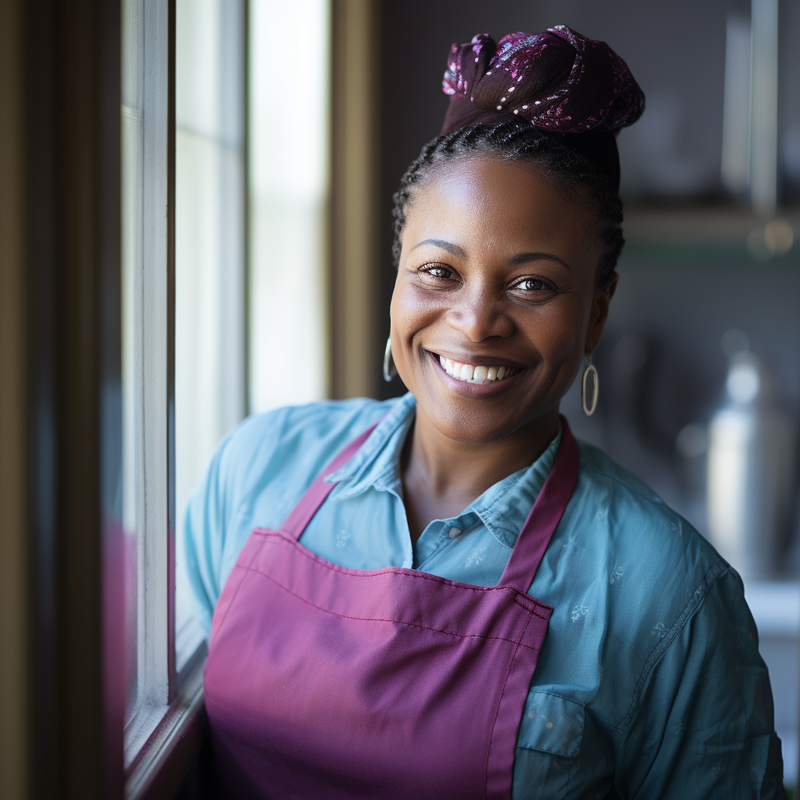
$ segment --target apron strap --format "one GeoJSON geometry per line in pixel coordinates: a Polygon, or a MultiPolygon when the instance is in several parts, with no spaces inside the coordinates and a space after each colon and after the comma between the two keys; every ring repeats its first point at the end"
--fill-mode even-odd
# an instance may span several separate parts
{"type": "MultiPolygon", "coordinates": [[[[579,451],[566,419],[561,415],[562,437],[560,446],[553,466],[524,524],[498,585],[513,588],[526,594],[533,580],[552,536],[562,516],[576,483],[579,463],[579,451]]],[[[348,444],[311,484],[282,525],[281,530],[298,540],[308,524],[334,487],[335,483],[326,483],[324,479],[345,465],[358,451],[378,424],[376,422],[348,444]]]]}
{"type": "Polygon", "coordinates": [[[566,419],[561,415],[562,438],[554,464],[524,524],[498,585],[513,588],[522,593],[528,592],[552,536],[564,512],[577,480],[579,461],[579,450],[566,419]]]}
{"type": "Polygon", "coordinates": [[[280,530],[291,535],[295,540],[299,539],[308,524],[336,484],[332,483],[325,483],[324,479],[335,472],[347,463],[361,447],[378,424],[376,422],[348,444],[330,463],[308,488],[282,525],[280,530]]]}

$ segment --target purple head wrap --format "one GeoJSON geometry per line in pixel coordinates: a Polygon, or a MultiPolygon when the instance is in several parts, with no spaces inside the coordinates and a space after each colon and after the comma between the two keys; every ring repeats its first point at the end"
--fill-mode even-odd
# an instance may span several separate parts
{"type": "Polygon", "coordinates": [[[619,160],[613,132],[636,121],[644,111],[644,95],[624,61],[604,42],[589,39],[562,24],[541,33],[516,32],[503,37],[497,45],[488,34],[477,34],[469,44],[453,44],[443,82],[443,91],[451,97],[441,134],[447,133],[470,125],[522,118],[540,130],[564,135],[563,141],[588,157],[608,176],[615,188],[619,186],[619,160]]]}

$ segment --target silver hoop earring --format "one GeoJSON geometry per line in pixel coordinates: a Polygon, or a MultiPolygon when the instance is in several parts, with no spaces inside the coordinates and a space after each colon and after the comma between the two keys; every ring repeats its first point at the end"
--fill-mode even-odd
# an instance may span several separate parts
{"type": "Polygon", "coordinates": [[[397,375],[397,371],[392,359],[391,346],[391,339],[389,336],[386,343],[383,364],[383,377],[386,382],[390,382],[397,375]]]}
{"type": "Polygon", "coordinates": [[[597,406],[599,393],[599,380],[596,367],[591,362],[591,357],[589,357],[589,362],[585,368],[582,376],[581,393],[581,400],[584,413],[590,417],[595,411],[597,406]],[[592,393],[591,406],[587,406],[587,379],[591,373],[593,376],[593,389],[592,393]]]}

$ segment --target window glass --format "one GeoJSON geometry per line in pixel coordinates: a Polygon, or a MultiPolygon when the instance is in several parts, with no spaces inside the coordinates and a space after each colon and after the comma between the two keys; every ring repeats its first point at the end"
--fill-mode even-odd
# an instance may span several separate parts
{"type": "Polygon", "coordinates": [[[176,7],[176,74],[175,367],[176,500],[177,512],[175,626],[176,665],[179,671],[194,651],[201,635],[191,616],[191,600],[183,569],[183,538],[180,533],[188,497],[200,478],[219,440],[239,422],[244,414],[244,331],[244,3],[233,0],[178,0],[176,7]]]}
{"type": "Polygon", "coordinates": [[[170,335],[168,298],[170,280],[169,221],[163,210],[168,203],[170,178],[168,85],[169,43],[166,6],[149,0],[124,0],[122,7],[123,37],[122,60],[122,356],[124,581],[126,604],[126,753],[131,754],[127,744],[147,737],[169,700],[170,657],[168,640],[169,600],[170,503],[168,401],[171,390],[168,358],[170,335]]]}
{"type": "Polygon", "coordinates": [[[123,341],[122,366],[123,388],[123,502],[126,695],[126,722],[130,719],[136,706],[138,675],[138,636],[137,505],[138,501],[137,478],[141,471],[139,436],[141,430],[137,414],[142,400],[138,390],[142,383],[142,366],[137,345],[138,335],[137,298],[140,294],[142,249],[143,113],[142,70],[143,66],[142,5],[138,0],[125,0],[122,4],[122,107],[121,111],[122,211],[122,312],[123,341]]]}
{"type": "Polygon", "coordinates": [[[250,144],[249,196],[250,205],[249,342],[249,410],[262,411],[285,404],[308,402],[322,398],[327,390],[327,294],[325,282],[325,238],[328,191],[329,95],[329,1],[309,0],[299,3],[250,0],[249,130],[250,144]]]}

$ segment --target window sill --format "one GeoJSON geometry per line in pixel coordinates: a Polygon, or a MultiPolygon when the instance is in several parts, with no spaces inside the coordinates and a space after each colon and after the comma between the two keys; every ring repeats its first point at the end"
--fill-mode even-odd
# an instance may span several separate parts
{"type": "Polygon", "coordinates": [[[192,660],[178,695],[169,706],[154,705],[140,709],[131,721],[126,737],[125,757],[126,769],[125,800],[168,800],[176,795],[190,767],[200,750],[204,733],[204,701],[202,679],[205,647],[199,652],[203,657],[192,660]]]}

